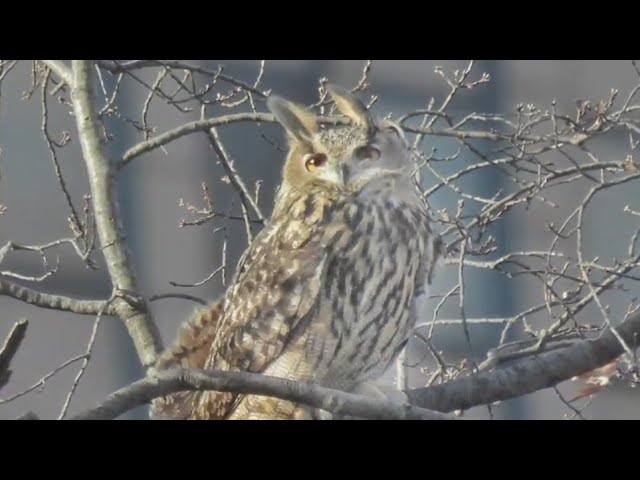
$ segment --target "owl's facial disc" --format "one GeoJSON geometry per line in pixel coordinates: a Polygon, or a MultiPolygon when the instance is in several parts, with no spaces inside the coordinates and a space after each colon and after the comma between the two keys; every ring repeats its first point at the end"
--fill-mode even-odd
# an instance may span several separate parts
{"type": "Polygon", "coordinates": [[[409,173],[412,169],[413,163],[408,146],[400,128],[392,122],[384,121],[377,125],[373,134],[363,142],[355,146],[343,160],[341,166],[346,184],[356,188],[363,185],[376,178],[392,174],[409,173]]]}

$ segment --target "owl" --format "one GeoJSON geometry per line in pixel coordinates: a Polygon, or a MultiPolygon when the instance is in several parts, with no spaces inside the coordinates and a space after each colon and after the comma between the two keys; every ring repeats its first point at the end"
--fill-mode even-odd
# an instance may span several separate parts
{"type": "MultiPolygon", "coordinates": [[[[338,110],[349,118],[349,124],[320,128],[313,114],[300,106],[272,94],[266,103],[287,134],[289,149],[271,218],[241,258],[233,281],[218,308],[205,370],[246,371],[295,380],[306,380],[344,391],[361,391],[389,368],[408,340],[416,319],[416,299],[430,283],[434,266],[442,254],[442,242],[431,229],[426,205],[413,178],[415,163],[401,129],[392,122],[374,119],[361,101],[344,89],[331,85],[327,88],[338,110]]],[[[209,391],[191,393],[180,409],[193,419],[315,419],[319,412],[292,402],[262,396],[209,391]]]]}

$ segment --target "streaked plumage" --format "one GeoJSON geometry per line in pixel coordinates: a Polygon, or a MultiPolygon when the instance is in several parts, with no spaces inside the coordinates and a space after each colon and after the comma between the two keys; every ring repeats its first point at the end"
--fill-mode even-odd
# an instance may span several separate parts
{"type": "MultiPolygon", "coordinates": [[[[221,311],[222,301],[218,301],[207,306],[197,308],[188,320],[183,324],[177,337],[173,344],[162,353],[156,363],[156,369],[161,370],[178,367],[187,368],[202,369],[210,354],[211,346],[216,330],[221,311]]],[[[192,414],[194,391],[185,391],[172,394],[154,399],[151,404],[150,415],[151,419],[186,419],[192,414]]]]}

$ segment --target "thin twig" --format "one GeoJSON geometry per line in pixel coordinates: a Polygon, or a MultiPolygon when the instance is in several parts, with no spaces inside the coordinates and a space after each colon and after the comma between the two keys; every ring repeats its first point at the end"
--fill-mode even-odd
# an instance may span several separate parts
{"type": "MultiPolygon", "coordinates": [[[[231,160],[226,152],[217,132],[216,128],[212,128],[207,131],[209,140],[212,146],[224,168],[231,182],[238,192],[243,206],[248,210],[250,208],[255,212],[259,220],[263,222],[265,218],[259,206],[257,205],[242,179],[235,169],[231,160]]],[[[250,233],[250,221],[243,210],[243,215],[250,233]]]]}
{"type": "Polygon", "coordinates": [[[9,397],[0,400],[0,404],[3,404],[11,402],[28,394],[39,388],[44,387],[47,381],[52,377],[69,366],[85,358],[84,354],[69,359],[46,374],[42,377],[35,383],[29,387],[9,397]]]}
{"type": "Polygon", "coordinates": [[[98,330],[102,316],[102,310],[96,317],[88,343],[82,360],[82,364],[74,380],[59,414],[58,420],[64,419],[68,410],[71,400],[88,365],[91,358],[92,351],[94,346],[98,330]]]}

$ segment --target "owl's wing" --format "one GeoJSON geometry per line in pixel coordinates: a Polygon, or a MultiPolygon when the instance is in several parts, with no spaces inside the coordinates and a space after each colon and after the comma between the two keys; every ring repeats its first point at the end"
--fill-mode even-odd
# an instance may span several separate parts
{"type": "MultiPolygon", "coordinates": [[[[302,220],[289,219],[285,222],[268,225],[254,240],[239,265],[235,280],[227,295],[219,328],[205,369],[229,371],[238,370],[260,373],[281,354],[289,342],[304,328],[307,315],[317,299],[325,270],[327,252],[323,245],[320,230],[302,220]]],[[[229,414],[240,397],[233,393],[200,392],[200,397],[195,413],[195,418],[224,418],[229,414]]]]}
{"type": "MultiPolygon", "coordinates": [[[[192,316],[183,324],[175,342],[161,354],[156,364],[157,370],[162,370],[179,367],[186,368],[203,368],[208,358],[222,310],[222,300],[207,306],[196,309],[192,316]]],[[[151,419],[184,419],[188,418],[193,408],[193,402],[196,397],[193,391],[185,391],[175,393],[154,399],[151,404],[150,415],[151,419]]]]}

